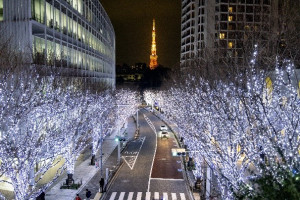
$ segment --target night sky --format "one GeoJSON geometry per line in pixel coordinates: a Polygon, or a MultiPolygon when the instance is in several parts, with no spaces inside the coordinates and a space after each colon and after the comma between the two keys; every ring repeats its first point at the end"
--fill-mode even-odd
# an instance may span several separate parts
{"type": "Polygon", "coordinates": [[[158,63],[169,68],[179,63],[180,55],[180,45],[181,1],[179,0],[100,0],[100,1],[110,18],[116,34],[116,63],[121,64],[126,63],[132,65],[138,62],[143,62],[149,64],[149,59],[151,47],[152,21],[155,17],[156,25],[156,37],[157,47],[158,63]]]}

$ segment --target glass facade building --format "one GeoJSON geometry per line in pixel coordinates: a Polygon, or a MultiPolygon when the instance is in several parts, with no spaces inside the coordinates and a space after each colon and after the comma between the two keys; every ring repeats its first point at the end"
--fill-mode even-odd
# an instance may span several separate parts
{"type": "Polygon", "coordinates": [[[30,48],[33,56],[32,63],[38,66],[54,67],[60,69],[60,73],[64,76],[81,78],[84,80],[95,82],[101,82],[109,86],[115,87],[115,35],[113,27],[107,14],[98,0],[0,0],[0,19],[2,26],[5,26],[6,33],[13,41],[17,48],[22,50],[30,48]]]}

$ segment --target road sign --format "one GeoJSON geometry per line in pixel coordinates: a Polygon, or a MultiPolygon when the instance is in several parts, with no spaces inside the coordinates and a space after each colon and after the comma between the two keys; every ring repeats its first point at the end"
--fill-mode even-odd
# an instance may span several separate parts
{"type": "Polygon", "coordinates": [[[186,151],[186,149],[182,148],[173,148],[171,149],[172,153],[172,156],[178,156],[185,155],[186,151]]]}

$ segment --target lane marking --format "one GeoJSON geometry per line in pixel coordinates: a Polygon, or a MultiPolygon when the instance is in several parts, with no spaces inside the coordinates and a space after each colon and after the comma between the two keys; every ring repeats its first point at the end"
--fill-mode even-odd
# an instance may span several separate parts
{"type": "Polygon", "coordinates": [[[133,198],[133,196],[134,192],[129,192],[128,200],[132,200],[133,198]]]}
{"type": "Polygon", "coordinates": [[[136,156],[122,156],[123,160],[124,160],[131,170],[133,170],[135,164],[141,149],[145,140],[146,136],[145,136],[140,140],[142,143],[140,145],[138,152],[136,156]],[[128,158],[129,158],[129,160],[125,159],[128,158]]]}
{"type": "Polygon", "coordinates": [[[137,196],[137,200],[141,200],[142,196],[142,192],[138,192],[137,196]]]}
{"type": "MultiPolygon", "coordinates": [[[[153,167],[155,157],[157,149],[157,133],[154,126],[154,129],[153,129],[147,120],[149,120],[149,119],[144,113],[144,118],[145,118],[148,124],[152,129],[154,132],[156,136],[155,141],[155,148],[153,157],[150,171],[148,185],[147,192],[149,192],[150,188],[150,184],[151,178],[153,167]]],[[[150,120],[150,122],[152,125],[153,126],[152,122],[150,120]]]]}
{"type": "Polygon", "coordinates": [[[168,200],[168,193],[163,193],[163,198],[164,200],[168,200]]]}
{"type": "Polygon", "coordinates": [[[181,200],[186,200],[185,195],[184,193],[180,193],[180,196],[181,200]]]}
{"type": "Polygon", "coordinates": [[[154,194],[154,198],[155,200],[159,200],[159,192],[155,192],[154,194]]]}
{"type": "Polygon", "coordinates": [[[125,192],[121,192],[120,197],[119,195],[119,200],[123,200],[125,195],[125,192]]]}
{"type": "Polygon", "coordinates": [[[113,192],[109,200],[114,200],[116,196],[117,192],[113,192]]]}
{"type": "Polygon", "coordinates": [[[184,181],[183,177],[182,179],[178,179],[164,178],[150,178],[153,180],[162,180],[175,181],[184,181]]]}
{"type": "Polygon", "coordinates": [[[151,192],[146,192],[146,196],[145,200],[150,200],[151,192]]]}
{"type": "Polygon", "coordinates": [[[177,198],[176,193],[171,193],[172,199],[173,200],[177,200],[177,198]]]}

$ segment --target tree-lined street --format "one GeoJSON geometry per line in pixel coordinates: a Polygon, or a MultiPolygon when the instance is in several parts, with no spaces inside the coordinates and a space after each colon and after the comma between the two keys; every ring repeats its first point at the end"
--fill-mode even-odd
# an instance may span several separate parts
{"type": "Polygon", "coordinates": [[[145,109],[141,109],[139,112],[140,135],[138,139],[131,141],[127,144],[127,147],[122,154],[122,158],[126,160],[118,172],[109,189],[105,195],[105,199],[109,200],[118,199],[160,199],[167,195],[171,199],[190,199],[182,173],[183,173],[180,157],[172,157],[170,149],[177,146],[174,135],[170,132],[170,138],[160,138],[158,133],[160,126],[164,124],[164,123],[150,112],[145,109]],[[131,158],[133,162],[129,162],[131,158]]]}

